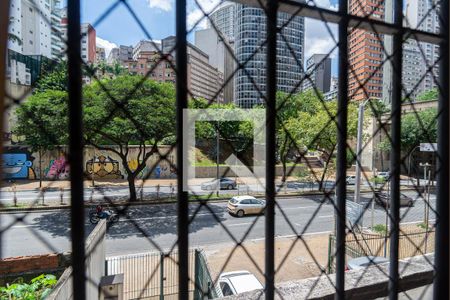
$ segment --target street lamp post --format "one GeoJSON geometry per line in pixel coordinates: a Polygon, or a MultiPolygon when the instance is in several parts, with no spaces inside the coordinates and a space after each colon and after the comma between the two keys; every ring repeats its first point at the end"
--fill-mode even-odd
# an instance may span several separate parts
{"type": "Polygon", "coordinates": [[[216,172],[217,184],[216,195],[219,196],[220,185],[219,174],[219,144],[220,140],[219,135],[219,128],[217,125],[216,136],[216,172]]]}
{"type": "Polygon", "coordinates": [[[362,142],[363,128],[364,114],[364,110],[365,106],[370,100],[371,99],[367,99],[359,105],[358,116],[358,121],[357,142],[356,157],[355,180],[355,187],[354,200],[357,204],[358,203],[360,199],[360,192],[361,170],[361,160],[362,142]]]}

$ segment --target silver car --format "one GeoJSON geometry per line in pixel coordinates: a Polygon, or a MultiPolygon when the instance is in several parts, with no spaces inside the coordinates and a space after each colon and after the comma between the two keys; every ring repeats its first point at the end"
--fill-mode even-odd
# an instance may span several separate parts
{"type": "Polygon", "coordinates": [[[256,214],[260,214],[264,212],[266,205],[266,200],[257,199],[251,196],[235,196],[229,200],[227,207],[228,212],[232,215],[235,215],[239,217],[243,217],[245,215],[256,214]]]}
{"type": "MultiPolygon", "coordinates": [[[[230,178],[220,178],[220,189],[227,189],[229,190],[236,189],[237,183],[236,185],[236,181],[230,178]]],[[[218,187],[218,181],[217,179],[213,179],[213,180],[203,183],[202,182],[201,189],[204,190],[216,190],[218,187]]]]}

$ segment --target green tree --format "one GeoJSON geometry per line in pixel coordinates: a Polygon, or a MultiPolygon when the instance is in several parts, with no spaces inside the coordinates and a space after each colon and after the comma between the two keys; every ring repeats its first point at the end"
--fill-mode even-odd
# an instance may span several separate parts
{"type": "Polygon", "coordinates": [[[130,201],[136,201],[135,178],[144,169],[149,158],[156,153],[160,144],[175,135],[175,91],[173,85],[169,83],[160,83],[146,79],[135,91],[143,77],[127,75],[101,81],[112,97],[116,99],[121,99],[133,93],[124,100],[119,100],[118,104],[114,102],[97,82],[85,87],[84,93],[84,118],[86,143],[95,147],[100,150],[107,150],[115,153],[120,157],[122,166],[126,173],[130,192],[130,201]],[[129,158],[129,149],[130,145],[139,146],[136,169],[131,169],[128,164],[129,158]],[[114,145],[117,147],[105,146],[107,145],[114,145]]]}
{"type": "Polygon", "coordinates": [[[25,137],[25,143],[30,147],[33,152],[39,152],[40,188],[42,185],[42,156],[44,151],[51,150],[58,146],[66,143],[68,137],[67,133],[68,119],[67,103],[68,99],[67,93],[63,91],[51,90],[42,92],[36,93],[30,97],[18,107],[16,111],[17,121],[14,131],[17,135],[25,137]]]}
{"type": "Polygon", "coordinates": [[[439,97],[439,93],[437,88],[435,88],[428,90],[424,91],[420,94],[417,96],[416,101],[421,102],[425,101],[438,100],[439,97]]]}
{"type": "MultiPolygon", "coordinates": [[[[332,157],[337,145],[337,136],[338,132],[335,117],[337,114],[337,102],[333,101],[321,103],[319,97],[310,98],[311,103],[317,104],[307,106],[315,109],[299,111],[297,116],[293,118],[289,118],[285,123],[285,127],[293,138],[298,149],[316,150],[321,152],[325,162],[324,168],[319,185],[321,189],[327,172],[332,161],[332,157]]],[[[349,140],[356,137],[357,131],[357,122],[358,116],[357,107],[354,103],[350,103],[347,108],[348,115],[347,134],[349,140]]]]}
{"type": "MultiPolygon", "coordinates": [[[[219,134],[219,143],[222,145],[227,145],[229,150],[231,148],[237,157],[247,165],[251,165],[250,161],[247,161],[245,153],[248,153],[248,149],[252,149],[253,133],[253,124],[249,121],[225,121],[221,122],[213,121],[204,121],[195,123],[196,131],[196,138],[209,142],[210,145],[216,145],[217,134],[219,134]]],[[[209,104],[205,99],[190,99],[189,107],[193,109],[207,109],[228,110],[235,109],[237,108],[234,103],[223,104],[213,103],[209,104]]],[[[216,149],[213,155],[217,155],[216,149]]]]}
{"type": "MultiPolygon", "coordinates": [[[[100,150],[107,150],[117,154],[126,173],[130,192],[130,201],[136,201],[135,178],[144,169],[149,158],[157,151],[157,147],[169,138],[174,136],[175,130],[175,91],[173,85],[168,83],[158,83],[147,79],[137,88],[138,84],[142,81],[142,76],[126,76],[102,80],[102,84],[109,93],[105,92],[98,82],[84,87],[83,96],[84,139],[86,145],[91,145],[100,150]],[[128,164],[130,151],[130,146],[139,146],[136,169],[131,169],[128,164]],[[111,99],[120,99],[115,101],[111,99]]],[[[65,91],[47,90],[49,91],[38,91],[27,100],[18,110],[18,131],[25,136],[25,143],[30,144],[47,145],[68,144],[68,97],[65,91]]]]}
{"type": "MultiPolygon", "coordinates": [[[[417,115],[414,113],[403,114],[401,122],[401,147],[403,151],[410,151],[421,143],[437,142],[437,108],[430,108],[425,110],[417,112],[417,115]]],[[[392,148],[388,138],[384,138],[377,148],[383,151],[388,151],[392,148]]]]}
{"type": "Polygon", "coordinates": [[[35,85],[34,94],[44,93],[51,90],[56,91],[68,91],[68,82],[67,65],[67,61],[60,61],[53,69],[53,70],[44,75],[41,75],[39,79],[35,85]]]}

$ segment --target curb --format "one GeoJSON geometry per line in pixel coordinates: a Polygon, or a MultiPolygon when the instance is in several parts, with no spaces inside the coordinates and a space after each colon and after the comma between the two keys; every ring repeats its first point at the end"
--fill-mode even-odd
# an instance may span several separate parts
{"type": "MultiPolygon", "coordinates": [[[[70,205],[67,204],[62,206],[61,205],[55,206],[50,205],[48,206],[24,207],[16,207],[0,208],[0,214],[4,214],[22,212],[26,213],[27,212],[42,211],[40,212],[59,210],[65,210],[70,208],[70,205]]],[[[133,202],[125,202],[121,201],[116,203],[113,202],[108,205],[112,206],[136,206],[151,205],[172,204],[178,201],[175,199],[166,200],[160,199],[154,201],[150,200],[133,202]]],[[[315,196],[324,195],[324,192],[314,191],[309,191],[311,192],[285,194],[278,197],[288,198],[292,198],[306,196],[315,196]]],[[[219,203],[224,202],[229,200],[229,197],[224,197],[222,198],[215,198],[210,200],[206,199],[199,199],[201,200],[191,199],[188,201],[191,203],[202,203],[200,202],[219,203]]],[[[84,205],[86,207],[93,207],[99,203],[95,203],[86,201],[84,205]]],[[[259,195],[252,195],[256,198],[264,198],[266,195],[261,194],[259,195]]],[[[414,191],[417,189],[411,188],[408,188],[400,190],[404,191],[414,191]]],[[[361,193],[367,193],[372,192],[372,190],[361,190],[361,193]]]]}

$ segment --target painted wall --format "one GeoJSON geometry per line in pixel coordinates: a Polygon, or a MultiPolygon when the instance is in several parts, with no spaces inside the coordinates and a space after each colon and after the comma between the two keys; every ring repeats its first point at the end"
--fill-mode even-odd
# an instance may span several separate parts
{"type": "MultiPolygon", "coordinates": [[[[69,178],[70,167],[66,157],[66,148],[43,152],[41,157],[38,152],[31,153],[27,147],[18,147],[13,146],[5,148],[5,152],[2,156],[2,167],[4,179],[8,180],[25,179],[31,180],[40,178],[50,180],[64,180],[69,178]]],[[[119,156],[113,152],[109,151],[101,151],[90,148],[85,148],[84,153],[84,167],[86,178],[99,180],[104,179],[126,179],[127,175],[122,162],[119,156]]],[[[176,171],[171,165],[176,163],[175,150],[169,154],[170,146],[161,146],[159,152],[163,155],[167,154],[167,160],[161,160],[160,154],[154,154],[149,158],[145,167],[137,176],[138,179],[147,178],[176,178],[176,171]]],[[[138,166],[137,158],[139,151],[139,147],[132,147],[129,151],[128,159],[127,163],[131,170],[136,170],[138,166]]]]}

